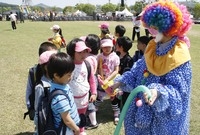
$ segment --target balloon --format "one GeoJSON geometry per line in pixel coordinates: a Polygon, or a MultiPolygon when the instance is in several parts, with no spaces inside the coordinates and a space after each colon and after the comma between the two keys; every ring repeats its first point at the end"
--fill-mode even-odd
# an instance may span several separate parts
{"type": "Polygon", "coordinates": [[[135,96],[138,94],[136,93],[142,92],[147,93],[149,100],[151,97],[151,93],[149,89],[145,86],[143,85],[141,85],[132,90],[129,96],[126,101],[125,105],[123,107],[122,112],[121,110],[119,121],[117,125],[115,130],[114,135],[119,135],[120,130],[122,125],[122,123],[124,119],[129,106],[130,106],[130,104],[135,96]]]}

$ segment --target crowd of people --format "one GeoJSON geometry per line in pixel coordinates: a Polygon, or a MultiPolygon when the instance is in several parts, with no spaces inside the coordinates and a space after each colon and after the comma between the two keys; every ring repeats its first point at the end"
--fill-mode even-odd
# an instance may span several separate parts
{"type": "Polygon", "coordinates": [[[159,134],[168,135],[185,135],[189,134],[189,123],[191,80],[191,67],[189,49],[189,42],[186,42],[184,36],[191,26],[192,22],[185,7],[175,3],[166,1],[153,3],[145,8],[141,15],[137,14],[134,20],[140,22],[134,23],[132,40],[125,35],[127,29],[122,25],[117,25],[112,36],[109,27],[109,23],[105,22],[99,25],[100,35],[91,33],[86,36],[70,40],[66,46],[63,46],[64,38],[62,34],[62,28],[58,25],[53,25],[51,28],[54,34],[48,41],[42,43],[39,48],[39,63],[30,69],[28,78],[26,94],[26,102],[29,113],[33,110],[33,117],[35,124],[35,134],[40,134],[40,125],[38,125],[38,109],[41,100],[45,95],[46,91],[51,93],[57,90],[63,91],[66,95],[58,95],[53,98],[50,104],[52,111],[52,118],[55,127],[60,134],[71,135],[86,135],[86,130],[98,128],[98,121],[96,116],[104,99],[108,95],[111,102],[111,106],[113,111],[113,122],[116,126],[119,121],[121,111],[131,91],[139,85],[145,85],[151,92],[151,97],[149,98],[146,93],[138,93],[131,103],[125,118],[124,126],[126,135],[137,135],[142,134],[155,135],[159,134]],[[139,29],[141,21],[151,35],[140,36],[139,29]],[[132,57],[129,52],[135,39],[135,33],[137,36],[137,49],[132,57]],[[113,85],[108,86],[113,94],[109,95],[104,86],[113,80],[113,85]],[[135,103],[138,98],[143,102],[142,106],[137,106],[135,103]],[[30,98],[33,89],[34,91],[34,103],[30,98]],[[62,123],[65,128],[59,128],[62,123]],[[31,74],[35,75],[35,81],[31,74]],[[63,52],[61,48],[67,49],[63,52]]]}

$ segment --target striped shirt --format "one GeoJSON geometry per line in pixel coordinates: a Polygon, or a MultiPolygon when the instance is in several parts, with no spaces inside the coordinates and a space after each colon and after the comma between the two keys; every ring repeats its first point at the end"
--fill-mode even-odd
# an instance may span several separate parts
{"type": "MultiPolygon", "coordinates": [[[[62,85],[56,84],[51,82],[51,86],[50,91],[52,91],[56,89],[62,90],[66,93],[67,97],[63,95],[59,95],[53,98],[51,105],[52,110],[53,112],[55,127],[58,128],[60,124],[61,120],[61,113],[68,112],[69,112],[70,115],[72,119],[77,125],[80,123],[80,119],[78,113],[76,105],[74,101],[73,94],[72,96],[72,91],[71,91],[69,86],[67,85],[62,85]]],[[[67,131],[71,130],[71,129],[67,127],[67,131]]]]}

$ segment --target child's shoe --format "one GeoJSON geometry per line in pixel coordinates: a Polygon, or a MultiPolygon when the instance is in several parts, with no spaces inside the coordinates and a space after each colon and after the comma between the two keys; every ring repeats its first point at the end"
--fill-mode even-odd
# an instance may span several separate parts
{"type": "Polygon", "coordinates": [[[94,124],[96,125],[91,124],[85,127],[85,129],[89,130],[94,129],[98,127],[98,123],[94,124]]]}
{"type": "Polygon", "coordinates": [[[120,118],[116,117],[114,119],[114,124],[117,125],[119,121],[119,119],[120,118]]]}

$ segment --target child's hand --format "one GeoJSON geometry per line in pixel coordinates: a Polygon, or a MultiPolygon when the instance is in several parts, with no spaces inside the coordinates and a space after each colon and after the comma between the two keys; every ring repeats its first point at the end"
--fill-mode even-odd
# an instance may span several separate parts
{"type": "Polygon", "coordinates": [[[148,97],[147,93],[144,93],[143,95],[146,103],[150,105],[154,105],[153,104],[157,98],[158,96],[158,91],[155,89],[150,89],[151,93],[151,97],[149,100],[148,97]]]}
{"type": "Polygon", "coordinates": [[[90,100],[89,98],[89,102],[93,102],[96,101],[96,97],[98,96],[95,95],[91,95],[90,100]]]}
{"type": "Polygon", "coordinates": [[[120,82],[117,82],[110,86],[111,90],[112,88],[112,93],[114,93],[114,90],[118,88],[121,84],[120,82]]]}
{"type": "Polygon", "coordinates": [[[74,135],[79,135],[80,133],[80,128],[76,128],[78,129],[74,131],[74,135]]]}
{"type": "Polygon", "coordinates": [[[48,41],[52,41],[53,38],[48,38],[48,41]]]}

